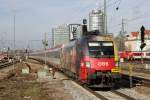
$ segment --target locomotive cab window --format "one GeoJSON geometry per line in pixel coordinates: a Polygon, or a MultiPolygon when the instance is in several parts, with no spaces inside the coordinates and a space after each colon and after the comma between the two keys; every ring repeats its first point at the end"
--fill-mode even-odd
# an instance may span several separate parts
{"type": "Polygon", "coordinates": [[[88,43],[89,55],[91,57],[97,58],[101,58],[104,57],[102,58],[107,57],[114,57],[114,49],[113,42],[109,41],[111,42],[107,41],[97,41],[99,42],[95,41],[97,42],[90,42],[88,43]]]}

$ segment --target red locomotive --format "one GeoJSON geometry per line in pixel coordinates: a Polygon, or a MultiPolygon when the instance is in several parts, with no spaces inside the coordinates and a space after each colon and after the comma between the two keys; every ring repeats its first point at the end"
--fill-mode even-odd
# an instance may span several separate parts
{"type": "Polygon", "coordinates": [[[90,35],[83,37],[80,39],[73,41],[70,43],[63,46],[61,51],[60,60],[61,61],[60,65],[60,69],[65,72],[65,73],[71,77],[75,78],[79,80],[83,83],[85,83],[92,87],[111,87],[120,77],[120,72],[119,63],[118,54],[115,48],[115,45],[113,41],[112,37],[108,36],[93,35],[90,35]]]}

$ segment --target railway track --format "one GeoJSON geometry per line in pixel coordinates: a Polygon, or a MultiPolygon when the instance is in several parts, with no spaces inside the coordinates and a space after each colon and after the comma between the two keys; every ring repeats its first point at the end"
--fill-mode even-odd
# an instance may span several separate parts
{"type": "MultiPolygon", "coordinates": [[[[137,98],[142,98],[140,96],[137,95],[135,96],[136,93],[134,93],[133,94],[129,92],[129,93],[128,92],[126,93],[125,91],[126,91],[126,89],[128,89],[128,88],[125,88],[126,86],[125,87],[124,86],[120,86],[120,85],[123,85],[121,84],[119,85],[119,87],[124,87],[124,88],[113,88],[109,90],[106,87],[107,90],[105,90],[105,88],[101,88],[99,90],[95,90],[88,87],[86,85],[84,86],[79,83],[75,81],[76,83],[83,87],[85,89],[97,97],[96,97],[99,98],[100,100],[137,100],[137,98]],[[104,89],[104,90],[103,90],[104,89]]],[[[143,84],[144,86],[148,86],[149,84],[148,83],[145,83],[147,80],[145,80],[145,82],[143,82],[143,84]]],[[[73,80],[74,81],[74,80],[73,80]]],[[[136,81],[137,81],[137,80],[136,81]]],[[[129,81],[128,81],[129,82],[129,81]]]]}
{"type": "Polygon", "coordinates": [[[94,95],[98,98],[102,100],[109,100],[113,98],[114,100],[118,99],[125,100],[136,100],[136,99],[130,96],[119,91],[113,89],[111,90],[112,89],[105,91],[104,92],[104,88],[102,88],[98,90],[92,89],[88,87],[85,85],[84,86],[80,84],[80,83],[73,80],[74,82],[81,86],[88,91],[94,95]]]}
{"type": "Polygon", "coordinates": [[[13,63],[7,62],[3,63],[0,63],[0,68],[3,68],[8,66],[12,64],[13,63]]]}
{"type": "MultiPolygon", "coordinates": [[[[117,99],[124,100],[136,100],[136,99],[130,96],[128,96],[128,95],[123,93],[116,90],[112,90],[108,91],[94,91],[99,94],[97,95],[101,95],[105,97],[105,100],[119,100],[117,99]]],[[[103,98],[99,98],[102,99],[103,100],[103,98]]]]}
{"type": "Polygon", "coordinates": [[[84,86],[84,88],[93,94],[97,97],[102,100],[108,100],[112,99],[117,100],[115,99],[128,100],[136,100],[136,99],[128,95],[116,90],[112,89],[105,91],[103,90],[104,88],[97,90],[92,89],[84,86]]]}
{"type": "Polygon", "coordinates": [[[76,82],[77,84],[81,86],[88,91],[94,95],[98,98],[104,100],[109,100],[104,96],[91,89],[86,86],[82,86],[80,83],[76,82]]]}
{"type": "MultiPolygon", "coordinates": [[[[137,60],[130,60],[122,62],[124,63],[132,63],[135,64],[133,63],[137,64],[141,64],[141,59],[137,60]]],[[[150,64],[150,59],[144,59],[143,65],[144,64],[150,64]]]]}
{"type": "MultiPolygon", "coordinates": [[[[122,91],[125,91],[120,89],[119,89],[115,90],[117,89],[103,88],[99,88],[99,90],[95,89],[97,90],[88,87],[87,85],[84,85],[77,81],[72,79],[73,78],[69,78],[69,80],[71,80],[80,86],[83,87],[83,88],[91,93],[101,100],[115,100],[119,99],[124,100],[136,100],[136,99],[126,94],[121,92],[122,91]],[[107,89],[107,91],[104,91],[104,89],[107,89]],[[117,90],[121,90],[119,91],[117,90]]],[[[61,73],[67,76],[65,73],[59,72],[61,73]]]]}
{"type": "MultiPolygon", "coordinates": [[[[144,73],[149,74],[150,73],[150,69],[140,68],[135,68],[132,70],[133,72],[144,73]]],[[[127,68],[122,68],[122,70],[129,71],[129,69],[127,68]]]]}
{"type": "Polygon", "coordinates": [[[14,64],[15,62],[15,64],[19,62],[17,59],[14,63],[12,62],[6,62],[0,63],[0,69],[7,67],[14,64]]]}
{"type": "Polygon", "coordinates": [[[112,90],[111,92],[117,94],[119,96],[124,98],[128,100],[136,100],[136,99],[127,95],[116,90],[112,90]]]}
{"type": "MultiPolygon", "coordinates": [[[[132,80],[135,85],[138,84],[142,85],[142,86],[150,88],[150,79],[142,78],[143,77],[132,76],[132,80]]],[[[129,80],[130,76],[125,74],[122,74],[122,78],[128,81],[131,81],[129,80]]]]}
{"type": "Polygon", "coordinates": [[[0,61],[0,65],[1,64],[9,61],[7,60],[3,60],[5,61],[0,61]]]}

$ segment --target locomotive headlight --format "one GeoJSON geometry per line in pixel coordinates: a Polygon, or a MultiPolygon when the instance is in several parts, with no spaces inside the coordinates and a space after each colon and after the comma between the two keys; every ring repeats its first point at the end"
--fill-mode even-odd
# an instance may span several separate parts
{"type": "Polygon", "coordinates": [[[86,67],[88,68],[92,67],[91,66],[90,62],[85,62],[86,67]]]}

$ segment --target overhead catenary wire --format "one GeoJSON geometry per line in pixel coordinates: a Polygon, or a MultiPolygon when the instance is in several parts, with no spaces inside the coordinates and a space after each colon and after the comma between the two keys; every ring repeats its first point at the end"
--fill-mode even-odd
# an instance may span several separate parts
{"type": "MultiPolygon", "coordinates": [[[[119,3],[118,6],[121,4],[122,0],[116,0],[117,1],[111,2],[112,0],[109,1],[106,6],[107,6],[108,9],[110,7],[118,3],[119,3]]],[[[83,18],[77,20],[75,20],[79,22],[80,21],[81,22],[83,18]]],[[[104,10],[104,5],[99,9],[104,10]]],[[[86,16],[86,17],[84,17],[85,18],[89,15],[86,14],[85,16],[86,16]]],[[[88,5],[88,6],[91,6],[91,5],[88,5]]],[[[82,11],[84,11],[82,10],[82,11]]],[[[86,7],[87,7],[87,6],[86,7]]],[[[84,8],[85,9],[85,8],[84,8]]],[[[86,8],[87,9],[87,8],[86,8]]],[[[81,11],[81,10],[80,10],[81,11]]],[[[77,13],[76,13],[77,14],[77,13]]],[[[73,19],[73,18],[72,18],[73,19]]]]}
{"type": "MultiPolygon", "coordinates": [[[[75,22],[81,22],[83,18],[86,18],[88,17],[88,14],[84,14],[84,16],[81,16],[82,18],[77,18],[77,16],[81,15],[81,12],[84,12],[86,9],[92,7],[90,6],[94,4],[92,2],[94,1],[92,0],[91,1],[91,2],[87,4],[89,5],[83,6],[82,5],[82,10],[77,8],[78,9],[73,10],[76,11],[71,14],[71,18],[65,21],[67,23],[65,24],[72,22],[70,23],[75,22]]],[[[121,0],[117,0],[111,3],[112,0],[109,0],[108,4],[107,2],[107,7],[109,7],[119,2],[121,0]]],[[[101,10],[104,10],[102,8],[104,8],[104,4],[101,8],[101,10]]],[[[63,24],[65,23],[60,23],[63,24]]]]}
{"type": "MultiPolygon", "coordinates": [[[[116,5],[119,1],[119,6],[122,0],[117,0],[111,3],[108,2],[107,4],[107,8],[112,7],[110,6],[116,5]]],[[[103,10],[104,9],[104,5],[100,8],[103,10]]]]}
{"type": "Polygon", "coordinates": [[[140,19],[145,18],[150,16],[150,12],[148,12],[146,13],[141,15],[130,19],[127,21],[130,22],[135,21],[140,19]]]}
{"type": "MultiPolygon", "coordinates": [[[[82,8],[82,11],[81,9],[77,9],[74,11],[76,12],[71,15],[72,16],[71,19],[67,20],[67,23],[71,21],[73,21],[71,20],[77,17],[76,15],[80,15],[81,13],[82,12],[88,8],[92,7],[90,6],[94,4],[92,2],[94,1],[90,0],[92,1],[87,5],[82,8]]],[[[110,2],[113,0],[111,0],[107,3],[106,7],[107,5],[107,8],[112,6],[118,3],[119,1],[121,3],[122,0],[117,0],[113,2],[110,2]]],[[[88,15],[89,14],[85,14],[81,19],[77,19],[74,21],[81,21],[84,17],[85,19],[88,15]]],[[[100,9],[103,10],[104,10],[104,5],[102,5],[100,9]]]]}
{"type": "MultiPolygon", "coordinates": [[[[127,19],[127,22],[130,23],[130,22],[139,20],[150,16],[150,12],[147,12],[147,15],[146,13],[143,15],[138,16],[130,19],[127,19]]],[[[116,27],[122,25],[120,22],[119,24],[117,24],[110,27],[116,27]]]]}
{"type": "MultiPolygon", "coordinates": [[[[150,12],[145,12],[147,13],[144,13],[138,16],[128,19],[126,19],[127,23],[128,23],[142,19],[150,16],[150,12]]],[[[112,26],[109,26],[115,28],[116,28],[122,25],[120,24],[122,23],[117,23],[119,24],[116,24],[112,26]]],[[[139,8],[139,4],[140,6],[143,1],[142,1],[135,6],[136,8],[138,6],[139,8]]],[[[120,6],[121,1],[122,0],[120,0],[119,4],[120,6]]],[[[144,1],[144,3],[145,3],[145,2],[144,1]]],[[[112,16],[113,16],[113,15],[112,14],[112,16]]],[[[112,17],[112,19],[113,19],[113,18],[112,17]]]]}
{"type": "MultiPolygon", "coordinates": [[[[81,13],[82,12],[86,9],[90,7],[91,6],[93,1],[91,0],[91,1],[88,5],[84,6],[82,6],[82,10],[78,8],[73,11],[76,11],[71,14],[71,18],[67,20],[67,23],[71,21],[73,21],[71,20],[77,18],[77,15],[80,15],[81,13]]],[[[79,21],[81,19],[76,19],[76,21],[79,21]]]]}

